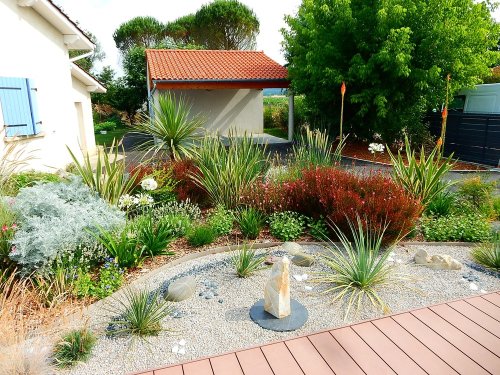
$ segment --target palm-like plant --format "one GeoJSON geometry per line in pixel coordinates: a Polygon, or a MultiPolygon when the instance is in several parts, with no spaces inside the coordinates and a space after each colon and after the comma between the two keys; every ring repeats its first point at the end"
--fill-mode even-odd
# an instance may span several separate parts
{"type": "Polygon", "coordinates": [[[387,147],[393,166],[393,179],[416,199],[420,200],[421,204],[426,207],[432,199],[453,184],[451,181],[442,181],[442,177],[453,168],[454,163],[451,159],[452,155],[444,159],[436,146],[426,158],[423,146],[422,146],[419,159],[417,160],[415,151],[411,149],[407,136],[405,138],[406,163],[400,153],[396,156],[392,154],[389,148],[387,147]]]}
{"type": "MultiPolygon", "coordinates": [[[[333,301],[347,300],[347,307],[344,318],[346,319],[353,306],[358,312],[362,303],[366,298],[376,307],[388,312],[389,308],[378,294],[377,287],[385,285],[394,280],[403,278],[393,274],[393,270],[387,263],[387,259],[390,253],[390,248],[382,253],[382,241],[387,225],[377,230],[366,230],[361,219],[357,216],[357,224],[349,222],[352,241],[334,224],[333,229],[341,244],[343,249],[331,242],[328,253],[319,257],[328,270],[319,272],[312,281],[331,285],[323,293],[335,293],[333,301]]],[[[367,228],[372,227],[367,224],[367,228]]]]}
{"type": "Polygon", "coordinates": [[[170,92],[166,92],[159,95],[152,109],[152,115],[143,115],[140,122],[134,126],[135,130],[139,133],[151,136],[154,138],[142,144],[140,147],[153,157],[159,156],[164,152],[172,159],[180,159],[184,157],[192,157],[196,143],[200,138],[204,121],[199,115],[191,116],[191,107],[182,96],[176,98],[170,92]]]}

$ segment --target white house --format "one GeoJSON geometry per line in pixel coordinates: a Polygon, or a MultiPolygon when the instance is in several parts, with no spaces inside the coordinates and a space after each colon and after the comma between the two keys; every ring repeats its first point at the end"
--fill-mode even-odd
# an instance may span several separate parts
{"type": "Polygon", "coordinates": [[[105,89],[99,82],[77,66],[74,62],[83,56],[70,59],[69,50],[91,51],[96,47],[76,24],[49,0],[0,0],[0,46],[2,53],[0,60],[0,128],[5,129],[0,138],[0,153],[4,150],[6,144],[14,142],[35,158],[29,164],[29,169],[48,170],[63,168],[72,161],[65,145],[76,151],[81,150],[93,154],[96,149],[94,136],[90,92],[105,93],[105,89]]]}
{"type": "MultiPolygon", "coordinates": [[[[287,69],[271,59],[261,51],[211,50],[146,50],[149,100],[152,104],[162,91],[169,90],[177,96],[182,95],[192,106],[192,115],[201,114],[205,121],[206,130],[226,136],[230,130],[236,130],[238,134],[246,133],[259,134],[263,133],[263,96],[262,89],[267,88],[287,88],[289,85],[287,69]]],[[[290,99],[289,134],[293,133],[293,95],[290,99]]]]}

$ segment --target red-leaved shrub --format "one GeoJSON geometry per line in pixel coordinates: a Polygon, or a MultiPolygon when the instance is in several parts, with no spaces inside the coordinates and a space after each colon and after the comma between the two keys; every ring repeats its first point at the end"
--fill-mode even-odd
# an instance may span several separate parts
{"type": "Polygon", "coordinates": [[[207,198],[207,194],[205,190],[196,184],[190,176],[193,175],[199,174],[200,172],[194,161],[189,159],[185,159],[171,162],[173,177],[177,182],[175,189],[178,200],[185,200],[189,198],[191,202],[198,203],[204,202],[207,198]]]}

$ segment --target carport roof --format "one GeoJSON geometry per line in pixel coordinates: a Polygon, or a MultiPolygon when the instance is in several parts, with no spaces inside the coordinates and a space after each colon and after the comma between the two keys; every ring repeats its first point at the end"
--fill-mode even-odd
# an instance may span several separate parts
{"type": "Polygon", "coordinates": [[[261,51],[219,50],[161,50],[147,49],[146,55],[149,77],[152,86],[162,89],[213,89],[236,88],[268,88],[272,87],[287,88],[289,83],[287,69],[268,57],[261,51]]]}

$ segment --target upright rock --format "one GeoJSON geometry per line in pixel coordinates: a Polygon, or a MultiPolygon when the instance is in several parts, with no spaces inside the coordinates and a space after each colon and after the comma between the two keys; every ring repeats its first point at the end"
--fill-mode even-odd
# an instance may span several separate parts
{"type": "Polygon", "coordinates": [[[289,273],[290,261],[285,255],[281,260],[275,263],[272,268],[270,277],[266,284],[264,294],[264,310],[271,314],[277,318],[283,318],[291,314],[290,303],[290,280],[289,273]]]}

